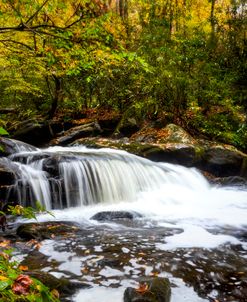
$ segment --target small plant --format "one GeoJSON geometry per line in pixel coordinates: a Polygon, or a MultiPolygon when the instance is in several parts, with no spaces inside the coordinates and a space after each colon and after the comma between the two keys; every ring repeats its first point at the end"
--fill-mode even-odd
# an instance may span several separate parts
{"type": "MultiPolygon", "coordinates": [[[[4,241],[0,242],[0,301],[7,302],[59,302],[59,295],[58,291],[54,289],[52,291],[41,282],[35,278],[31,277],[25,273],[28,269],[28,267],[20,265],[17,261],[13,261],[12,255],[13,249],[10,248],[10,243],[9,239],[4,241]]],[[[37,202],[35,209],[31,207],[22,207],[21,205],[11,206],[8,207],[8,212],[12,215],[17,216],[21,216],[28,219],[32,218],[37,219],[36,215],[40,213],[47,213],[52,214],[44,208],[41,204],[37,202]]],[[[7,220],[4,212],[0,211],[0,226],[2,228],[3,232],[7,226],[7,220]]]]}
{"type": "Polygon", "coordinates": [[[37,214],[44,213],[46,213],[52,216],[55,216],[49,211],[47,211],[45,207],[38,202],[36,202],[35,208],[31,207],[24,207],[20,205],[10,206],[9,204],[8,209],[8,211],[11,215],[16,216],[22,216],[23,218],[32,219],[36,219],[37,221],[37,214]]]}
{"type": "MultiPolygon", "coordinates": [[[[59,302],[58,293],[56,290],[50,291],[50,289],[37,279],[31,277],[23,272],[28,269],[27,267],[19,266],[19,263],[15,261],[11,261],[11,256],[12,250],[8,249],[0,253],[0,301],[17,302],[59,302]]],[[[8,246],[8,241],[3,241],[0,246],[8,246]]]]}

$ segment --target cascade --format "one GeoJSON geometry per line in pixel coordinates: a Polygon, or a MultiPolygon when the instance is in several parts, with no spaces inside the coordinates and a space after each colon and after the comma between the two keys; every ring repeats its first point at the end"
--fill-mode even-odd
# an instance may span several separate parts
{"type": "Polygon", "coordinates": [[[98,203],[115,203],[123,201],[135,201],[141,192],[148,192],[157,189],[168,183],[182,183],[188,186],[207,186],[207,182],[197,171],[167,164],[158,164],[123,151],[119,151],[108,149],[96,150],[79,147],[64,148],[60,147],[53,147],[45,150],[27,151],[18,152],[10,157],[17,167],[20,175],[15,184],[11,189],[8,196],[15,196],[17,201],[24,205],[30,205],[34,206],[37,200],[48,209],[90,205],[98,203]]]}

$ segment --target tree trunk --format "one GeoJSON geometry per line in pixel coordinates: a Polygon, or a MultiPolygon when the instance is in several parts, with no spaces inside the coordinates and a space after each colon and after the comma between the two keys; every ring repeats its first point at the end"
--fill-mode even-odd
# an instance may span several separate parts
{"type": "Polygon", "coordinates": [[[62,100],[63,97],[62,92],[62,82],[61,78],[56,77],[58,76],[53,76],[54,82],[55,83],[54,92],[53,98],[50,111],[48,113],[48,118],[51,119],[53,118],[56,113],[58,106],[58,105],[62,100]]]}

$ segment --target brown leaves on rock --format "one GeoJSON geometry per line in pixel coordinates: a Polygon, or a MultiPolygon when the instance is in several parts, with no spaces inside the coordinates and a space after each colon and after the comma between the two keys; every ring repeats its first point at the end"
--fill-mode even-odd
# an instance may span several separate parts
{"type": "Polygon", "coordinates": [[[149,291],[149,287],[147,283],[140,283],[138,287],[138,288],[135,289],[136,292],[140,294],[143,294],[149,291]]]}
{"type": "Polygon", "coordinates": [[[25,244],[32,247],[35,249],[39,250],[42,245],[38,240],[32,239],[30,240],[25,244]]]}
{"type": "Polygon", "coordinates": [[[33,281],[29,276],[20,274],[22,275],[17,276],[19,277],[17,277],[12,286],[12,291],[17,295],[27,295],[29,293],[30,287],[33,282],[33,281]]]}

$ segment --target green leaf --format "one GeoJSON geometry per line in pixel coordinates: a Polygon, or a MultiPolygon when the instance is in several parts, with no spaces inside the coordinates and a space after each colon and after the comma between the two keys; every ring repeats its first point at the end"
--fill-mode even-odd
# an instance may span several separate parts
{"type": "Polygon", "coordinates": [[[9,133],[2,127],[0,127],[0,135],[9,135],[9,133]]]}
{"type": "Polygon", "coordinates": [[[6,289],[10,284],[10,281],[8,280],[6,281],[0,281],[0,291],[2,291],[6,289]]]}

